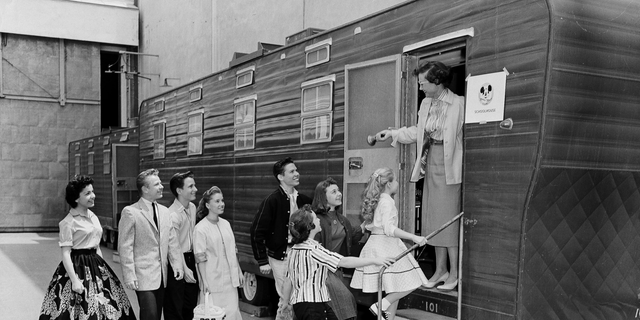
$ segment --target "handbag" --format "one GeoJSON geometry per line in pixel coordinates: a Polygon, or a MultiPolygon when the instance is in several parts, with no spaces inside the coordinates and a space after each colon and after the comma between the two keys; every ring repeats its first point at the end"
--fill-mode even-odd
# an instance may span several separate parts
{"type": "Polygon", "coordinates": [[[197,305],[194,309],[194,316],[193,320],[223,320],[226,316],[224,308],[213,305],[213,303],[210,303],[210,293],[206,292],[204,295],[204,303],[197,305]]]}

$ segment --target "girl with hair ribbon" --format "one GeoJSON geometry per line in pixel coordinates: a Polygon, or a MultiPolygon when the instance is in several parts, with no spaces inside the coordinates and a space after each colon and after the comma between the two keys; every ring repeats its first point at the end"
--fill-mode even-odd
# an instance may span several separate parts
{"type": "MultiPolygon", "coordinates": [[[[365,188],[361,214],[364,220],[365,228],[370,231],[371,235],[360,253],[360,257],[397,256],[407,249],[402,239],[411,241],[423,247],[427,242],[426,238],[406,232],[398,228],[398,214],[393,197],[398,189],[398,183],[392,170],[388,168],[379,168],[370,177],[365,188]]],[[[397,261],[383,272],[382,288],[387,294],[382,300],[383,317],[389,320],[394,319],[398,305],[398,301],[422,285],[426,284],[427,280],[414,257],[408,254],[397,261]]],[[[378,274],[381,268],[377,266],[364,266],[356,269],[351,282],[351,287],[362,290],[366,293],[378,292],[378,274]]],[[[368,309],[377,316],[378,308],[377,301],[368,309]]]]}

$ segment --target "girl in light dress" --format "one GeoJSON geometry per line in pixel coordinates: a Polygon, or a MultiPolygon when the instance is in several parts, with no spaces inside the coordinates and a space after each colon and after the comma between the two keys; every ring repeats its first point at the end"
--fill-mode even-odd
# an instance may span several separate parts
{"type": "Polygon", "coordinates": [[[237,260],[235,239],[230,224],[227,220],[220,217],[224,212],[225,205],[222,192],[218,187],[213,186],[203,194],[196,212],[196,225],[194,229],[194,254],[197,265],[200,286],[200,303],[204,305],[204,297],[206,292],[210,293],[210,298],[214,305],[225,309],[226,320],[242,320],[239,308],[239,301],[237,288],[243,284],[243,276],[237,260]]]}
{"type": "MultiPolygon", "coordinates": [[[[392,170],[388,168],[379,168],[370,177],[365,188],[361,212],[366,229],[371,231],[371,235],[360,253],[360,257],[367,257],[396,256],[408,249],[401,239],[412,241],[423,247],[427,242],[426,238],[406,232],[398,228],[398,214],[393,197],[398,189],[398,183],[392,170]]],[[[383,317],[390,320],[395,318],[398,301],[419,287],[427,283],[427,279],[413,256],[409,253],[384,271],[382,281],[382,288],[387,294],[382,300],[383,317]]],[[[351,287],[370,293],[378,291],[378,274],[381,268],[377,266],[364,266],[356,269],[351,282],[351,287]]],[[[370,307],[370,311],[377,315],[378,307],[377,302],[370,307]]]]}
{"type": "Polygon", "coordinates": [[[67,320],[84,319],[94,320],[101,319],[136,319],[130,302],[121,283],[114,272],[103,258],[100,248],[100,242],[103,230],[97,217],[89,208],[94,207],[95,197],[93,190],[93,179],[87,176],[76,175],[67,185],[65,198],[71,208],[68,214],[59,224],[60,242],[62,260],[55,272],[46,292],[39,316],[39,320],[62,319],[67,320]]]}

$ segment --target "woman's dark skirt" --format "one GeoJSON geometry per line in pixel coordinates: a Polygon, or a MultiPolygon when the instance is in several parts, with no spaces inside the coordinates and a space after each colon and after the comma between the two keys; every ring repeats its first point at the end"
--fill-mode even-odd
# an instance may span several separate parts
{"type": "Polygon", "coordinates": [[[78,294],[72,290],[72,282],[67,273],[62,262],[57,267],[44,298],[40,314],[39,320],[58,319],[88,319],[92,320],[103,319],[136,319],[130,302],[118,278],[106,262],[97,254],[95,249],[71,250],[71,259],[75,270],[84,287],[83,294],[78,294]]]}
{"type": "Polygon", "coordinates": [[[337,270],[336,273],[328,272],[326,283],[327,288],[331,299],[328,303],[336,315],[339,320],[354,319],[357,317],[357,306],[356,299],[343,281],[343,274],[341,270],[337,270]]]}

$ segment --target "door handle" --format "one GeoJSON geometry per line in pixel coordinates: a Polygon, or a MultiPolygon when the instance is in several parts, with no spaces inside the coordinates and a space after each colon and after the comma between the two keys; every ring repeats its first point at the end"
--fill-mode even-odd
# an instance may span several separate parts
{"type": "Polygon", "coordinates": [[[356,158],[349,158],[349,160],[348,164],[349,170],[359,170],[363,168],[363,162],[362,158],[358,157],[356,158]]]}

